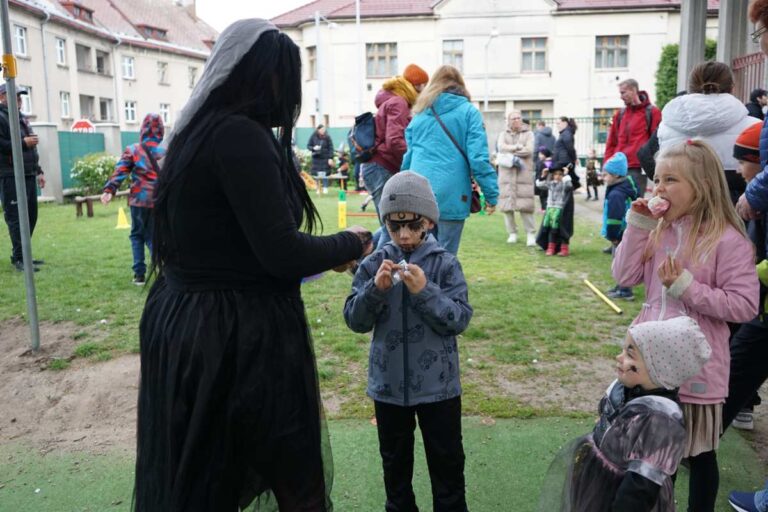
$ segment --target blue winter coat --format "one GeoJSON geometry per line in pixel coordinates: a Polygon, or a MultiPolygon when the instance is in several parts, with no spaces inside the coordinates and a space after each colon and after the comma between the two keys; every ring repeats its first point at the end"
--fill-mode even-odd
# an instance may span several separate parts
{"type": "Polygon", "coordinates": [[[401,169],[413,171],[426,177],[430,183],[437,199],[441,221],[457,221],[466,219],[470,214],[471,192],[470,171],[478,183],[489,205],[496,205],[499,192],[496,174],[489,162],[487,138],[481,113],[463,96],[450,93],[441,93],[432,105],[441,119],[466,154],[471,165],[471,171],[459,151],[438,123],[429,108],[414,117],[404,133],[408,149],[404,156],[401,169]]]}
{"type": "Polygon", "coordinates": [[[631,204],[638,196],[638,192],[637,187],[632,177],[627,176],[622,178],[618,181],[607,187],[604,203],[603,216],[602,236],[611,241],[621,241],[623,233],[626,228],[626,214],[629,209],[631,204]]]}
{"type": "Polygon", "coordinates": [[[396,246],[390,242],[364,260],[354,277],[351,293],[346,300],[343,316],[349,328],[360,333],[373,332],[370,350],[367,393],[373,400],[404,406],[447,400],[460,395],[459,360],[456,336],[466,329],[474,311],[468,303],[467,285],[459,261],[439,245],[433,236],[429,236],[408,258],[409,263],[418,265],[426,274],[427,284],[419,294],[411,294],[401,281],[383,293],[374,285],[374,278],[383,260],[401,261],[406,255],[396,246]]]}
{"type": "MultiPolygon", "coordinates": [[[[762,128],[760,138],[760,163],[763,171],[757,174],[748,184],[745,192],[746,198],[750,206],[755,210],[762,212],[768,212],[768,173],[764,171],[768,165],[768,119],[766,119],[762,128]]],[[[757,244],[762,240],[762,247],[757,247],[758,253],[768,254],[768,222],[762,221],[763,222],[753,223],[750,227],[750,238],[757,244]]]]}

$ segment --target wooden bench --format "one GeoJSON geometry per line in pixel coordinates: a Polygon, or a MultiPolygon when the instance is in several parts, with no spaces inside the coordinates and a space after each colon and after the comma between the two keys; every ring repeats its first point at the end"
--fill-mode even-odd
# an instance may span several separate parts
{"type": "MultiPolygon", "coordinates": [[[[77,196],[74,198],[76,209],[76,217],[83,217],[83,204],[85,203],[86,207],[87,217],[94,217],[93,205],[95,201],[100,201],[101,195],[92,195],[90,196],[77,196]]],[[[118,191],[115,195],[115,197],[124,196],[129,196],[129,190],[124,190],[122,191],[118,191]]]]}

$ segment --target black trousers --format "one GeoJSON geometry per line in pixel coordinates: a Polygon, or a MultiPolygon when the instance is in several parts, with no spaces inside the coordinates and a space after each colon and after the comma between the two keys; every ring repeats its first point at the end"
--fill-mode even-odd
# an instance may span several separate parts
{"type": "Polygon", "coordinates": [[[644,197],[647,186],[647,176],[643,172],[641,168],[628,168],[628,175],[633,178],[638,188],[638,197],[644,197]]]}
{"type": "Polygon", "coordinates": [[[460,396],[444,401],[405,407],[374,401],[380,449],[383,465],[386,496],[385,511],[390,512],[418,512],[412,485],[414,457],[414,434],[417,416],[425,449],[433,496],[433,511],[438,512],[466,512],[464,468],[465,457],[462,444],[461,423],[461,405],[460,396]]]}
{"type": "MultiPolygon", "coordinates": [[[[11,262],[23,261],[20,228],[20,224],[15,184],[15,180],[13,176],[0,177],[0,200],[3,205],[4,215],[4,219],[8,228],[12,246],[11,262]]],[[[25,175],[26,194],[28,206],[28,211],[30,227],[30,236],[34,231],[36,224],[38,215],[37,192],[37,183],[36,176],[25,175]]]]}
{"type": "Polygon", "coordinates": [[[729,385],[729,394],[723,407],[723,430],[727,428],[741,409],[751,405],[756,393],[768,376],[768,325],[757,318],[742,325],[731,339],[730,346],[731,357],[729,385]]]}

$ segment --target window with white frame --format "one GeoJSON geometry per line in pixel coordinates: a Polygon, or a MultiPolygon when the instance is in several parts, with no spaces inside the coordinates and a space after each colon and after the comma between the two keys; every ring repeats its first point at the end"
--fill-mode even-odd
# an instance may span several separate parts
{"type": "Polygon", "coordinates": [[[20,85],[18,90],[26,90],[28,94],[22,94],[18,96],[20,99],[19,109],[22,114],[29,116],[32,112],[32,88],[28,86],[20,85]]]}
{"type": "Polygon", "coordinates": [[[597,36],[595,48],[595,68],[599,69],[624,68],[628,67],[628,42],[629,36],[625,35],[617,36],[597,36]]]}
{"type": "Polygon", "coordinates": [[[159,61],[157,63],[158,83],[165,85],[169,84],[168,79],[168,63],[159,61]]]}
{"type": "Polygon", "coordinates": [[[66,40],[58,37],[55,39],[56,43],[56,63],[62,66],[66,65],[66,40]]]}
{"type": "Polygon", "coordinates": [[[452,66],[463,72],[463,40],[459,39],[460,40],[443,40],[443,64],[452,66]]]}
{"type": "Polygon", "coordinates": [[[126,122],[131,123],[135,123],[137,119],[137,105],[136,101],[125,101],[124,106],[124,117],[126,122]]]}
{"type": "Polygon", "coordinates": [[[130,56],[122,56],[122,75],[124,79],[135,79],[135,61],[134,57],[130,56]]]}
{"type": "Polygon", "coordinates": [[[25,27],[14,25],[14,35],[15,51],[17,55],[22,56],[28,56],[27,39],[27,30],[25,27]]]}
{"type": "Polygon", "coordinates": [[[547,70],[547,38],[521,38],[521,70],[524,72],[542,72],[547,70]]]}
{"type": "Polygon", "coordinates": [[[170,104],[166,103],[159,103],[159,112],[165,126],[171,124],[170,112],[170,108],[171,110],[170,104]]]}
{"type": "Polygon", "coordinates": [[[71,117],[70,93],[65,91],[60,91],[60,117],[66,119],[72,118],[71,117]]]}
{"type": "Polygon", "coordinates": [[[190,66],[189,68],[188,66],[188,86],[191,90],[195,85],[197,81],[197,74],[198,70],[197,67],[190,66]]]}
{"type": "Polygon", "coordinates": [[[367,77],[389,77],[397,74],[397,43],[368,43],[366,46],[367,77]]]}
{"type": "Polygon", "coordinates": [[[307,54],[307,58],[308,80],[315,80],[317,77],[317,63],[316,46],[311,46],[306,48],[307,54]]]}

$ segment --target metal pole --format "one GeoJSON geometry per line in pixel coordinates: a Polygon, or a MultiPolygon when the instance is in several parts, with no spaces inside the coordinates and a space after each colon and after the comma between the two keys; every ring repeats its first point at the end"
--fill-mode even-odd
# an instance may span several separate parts
{"type": "Polygon", "coordinates": [[[317,124],[324,124],[323,113],[323,96],[322,79],[323,67],[320,32],[320,12],[316,10],[315,15],[316,52],[317,78],[317,108],[318,119],[317,124]]]}
{"type": "MultiPolygon", "coordinates": [[[[40,345],[35,286],[33,275],[33,271],[30,228],[24,170],[23,165],[19,113],[16,91],[16,64],[11,43],[8,0],[0,0],[0,29],[2,33],[3,52],[2,59],[3,71],[6,82],[6,94],[9,113],[9,119],[16,193],[19,218],[26,289],[26,297],[31,337],[31,346],[34,351],[38,351],[40,345]]],[[[7,204],[3,208],[8,208],[13,205],[7,204]]]]}
{"type": "Polygon", "coordinates": [[[364,80],[362,72],[362,63],[364,56],[362,51],[361,32],[360,4],[360,0],[355,0],[356,18],[357,44],[357,56],[356,60],[357,64],[357,98],[356,115],[362,112],[363,108],[363,103],[362,96],[363,94],[364,80]]]}
{"type": "Polygon", "coordinates": [[[485,91],[484,96],[484,112],[488,112],[489,94],[489,84],[488,57],[489,45],[491,40],[490,36],[485,45],[484,58],[485,62],[484,63],[484,87],[485,91]]]}

